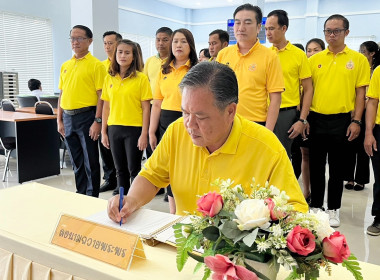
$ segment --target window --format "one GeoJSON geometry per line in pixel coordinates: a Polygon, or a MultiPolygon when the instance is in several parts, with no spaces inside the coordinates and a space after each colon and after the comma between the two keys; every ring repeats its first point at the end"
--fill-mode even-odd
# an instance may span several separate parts
{"type": "Polygon", "coordinates": [[[31,78],[39,79],[42,84],[43,92],[54,94],[53,48],[52,31],[52,25],[51,20],[39,18],[15,14],[0,11],[0,71],[17,72],[19,83],[19,94],[26,94],[30,92],[27,85],[27,81],[31,78]]]}

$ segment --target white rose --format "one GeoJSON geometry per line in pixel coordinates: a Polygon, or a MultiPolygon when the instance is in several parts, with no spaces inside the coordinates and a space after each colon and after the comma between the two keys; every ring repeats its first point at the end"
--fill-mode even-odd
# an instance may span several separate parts
{"type": "Polygon", "coordinates": [[[267,205],[266,206],[263,200],[255,199],[248,199],[243,201],[237,206],[235,210],[235,214],[238,219],[233,220],[238,223],[238,227],[241,231],[248,230],[265,225],[270,219],[270,212],[267,205]]]}
{"type": "Polygon", "coordinates": [[[319,210],[318,211],[317,213],[311,213],[318,221],[318,222],[315,226],[315,228],[316,234],[319,240],[324,241],[322,240],[326,237],[328,237],[335,231],[334,229],[330,227],[329,220],[329,215],[323,211],[319,210]]]}

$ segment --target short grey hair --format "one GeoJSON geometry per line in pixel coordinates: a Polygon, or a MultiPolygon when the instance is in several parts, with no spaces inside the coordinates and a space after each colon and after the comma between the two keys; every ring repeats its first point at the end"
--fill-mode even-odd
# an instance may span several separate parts
{"type": "Polygon", "coordinates": [[[182,92],[184,88],[207,88],[211,91],[214,96],[215,100],[215,106],[220,110],[224,110],[229,104],[234,103],[238,104],[238,84],[236,76],[233,70],[229,67],[225,65],[221,64],[217,62],[205,62],[201,62],[190,69],[181,82],[179,86],[182,92]]]}

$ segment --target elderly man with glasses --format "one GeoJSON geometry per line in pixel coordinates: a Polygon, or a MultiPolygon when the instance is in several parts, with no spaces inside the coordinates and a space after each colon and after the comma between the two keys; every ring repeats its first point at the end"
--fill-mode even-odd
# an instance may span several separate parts
{"type": "Polygon", "coordinates": [[[330,219],[330,226],[339,227],[340,223],[339,211],[341,204],[343,188],[344,154],[345,141],[351,141],[358,137],[361,127],[361,120],[365,102],[365,89],[370,79],[370,67],[366,58],[361,54],[348,48],[345,44],[345,39],[349,32],[349,22],[344,16],[336,14],[331,16],[325,21],[323,30],[328,47],[323,51],[314,55],[309,59],[312,73],[312,79],[314,87],[314,94],[308,119],[310,124],[310,168],[311,190],[311,208],[323,208],[325,189],[325,172],[326,158],[328,158],[329,170],[327,209],[330,219]]]}
{"type": "Polygon", "coordinates": [[[71,157],[71,161],[74,169],[77,193],[98,197],[100,185],[100,170],[98,144],[101,128],[101,121],[103,102],[100,98],[104,79],[106,73],[105,66],[88,51],[91,44],[93,35],[91,31],[88,27],[81,25],[75,25],[70,33],[70,38],[71,45],[74,55],[71,59],[63,63],[61,69],[59,85],[60,93],[57,118],[58,128],[58,132],[64,137],[71,157]]]}

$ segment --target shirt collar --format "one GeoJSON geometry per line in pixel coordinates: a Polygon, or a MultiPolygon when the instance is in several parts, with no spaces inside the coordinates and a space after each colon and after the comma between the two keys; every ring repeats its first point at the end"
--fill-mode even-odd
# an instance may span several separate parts
{"type": "MultiPolygon", "coordinates": [[[[349,51],[349,47],[348,49],[347,45],[345,45],[345,48],[341,51],[338,53],[336,54],[344,53],[348,53],[349,51]]],[[[330,50],[328,46],[327,49],[326,47],[327,53],[335,54],[331,51],[330,50]]]]}
{"type": "Polygon", "coordinates": [[[235,45],[237,50],[238,55],[241,56],[247,56],[251,54],[260,44],[259,40],[257,39],[256,43],[255,43],[247,53],[243,55],[240,51],[238,44],[235,45]]]}
{"type": "Polygon", "coordinates": [[[80,60],[89,58],[91,55],[91,53],[89,52],[83,57],[78,59],[75,57],[75,53],[72,58],[74,60],[80,60]]]}
{"type": "Polygon", "coordinates": [[[281,49],[279,49],[276,47],[272,45],[271,48],[271,49],[276,51],[277,52],[281,52],[286,50],[290,50],[292,46],[292,45],[288,40],[287,43],[285,47],[281,49]]]}
{"type": "MultiPolygon", "coordinates": [[[[240,117],[236,115],[235,115],[233,124],[229,135],[225,143],[218,149],[211,154],[211,155],[215,155],[215,156],[222,153],[225,154],[236,154],[236,153],[241,135],[242,125],[240,117]]],[[[208,148],[204,147],[205,151],[206,150],[208,148]]]]}
{"type": "MultiPolygon", "coordinates": [[[[189,58],[185,64],[180,66],[178,69],[179,69],[186,66],[186,67],[190,68],[191,64],[190,66],[190,60],[189,58]]],[[[174,67],[174,61],[173,59],[170,63],[170,65],[173,69],[177,69],[174,67]]]]}

